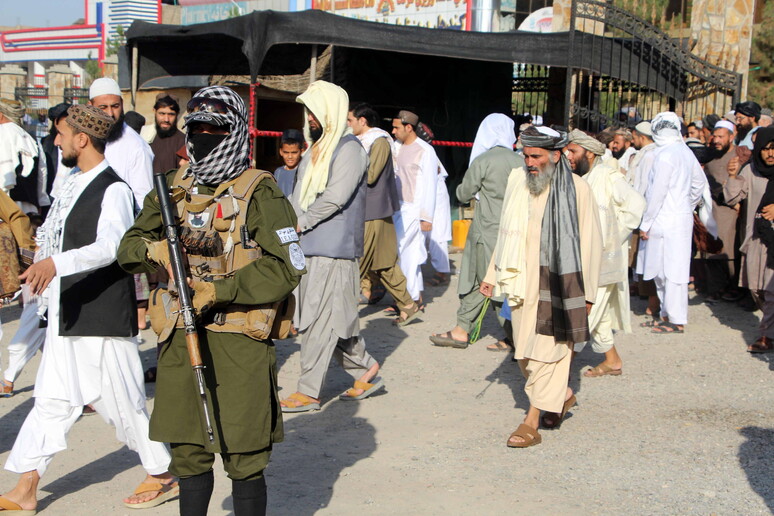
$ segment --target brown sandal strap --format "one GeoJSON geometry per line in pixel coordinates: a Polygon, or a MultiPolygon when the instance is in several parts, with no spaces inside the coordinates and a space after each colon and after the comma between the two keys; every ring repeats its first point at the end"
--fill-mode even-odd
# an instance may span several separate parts
{"type": "Polygon", "coordinates": [[[0,496],[0,508],[7,511],[17,511],[22,510],[20,505],[10,500],[4,496],[0,496]]]}

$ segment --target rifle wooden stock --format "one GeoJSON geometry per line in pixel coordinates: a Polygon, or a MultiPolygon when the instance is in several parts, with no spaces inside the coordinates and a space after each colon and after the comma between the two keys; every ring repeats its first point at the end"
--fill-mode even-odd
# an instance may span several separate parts
{"type": "Polygon", "coordinates": [[[201,356],[198,335],[195,323],[195,311],[193,307],[191,292],[187,282],[187,272],[184,264],[182,247],[179,237],[179,229],[176,223],[166,176],[162,174],[154,174],[154,183],[159,202],[162,221],[167,239],[170,260],[173,276],[173,280],[177,289],[181,315],[184,323],[186,345],[191,366],[194,372],[197,382],[197,390],[202,403],[205,427],[210,442],[215,442],[209,412],[203,375],[204,366],[201,356]]]}

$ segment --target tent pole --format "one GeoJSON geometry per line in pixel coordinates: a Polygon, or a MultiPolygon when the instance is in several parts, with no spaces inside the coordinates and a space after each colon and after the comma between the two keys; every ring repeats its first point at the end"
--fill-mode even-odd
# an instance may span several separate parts
{"type": "Polygon", "coordinates": [[[312,53],[310,67],[310,84],[316,80],[316,72],[317,64],[318,48],[317,44],[312,44],[312,53]]]}
{"type": "Polygon", "coordinates": [[[131,95],[132,109],[136,109],[136,99],[138,79],[138,47],[134,44],[131,49],[132,51],[132,59],[131,82],[131,95]]]}

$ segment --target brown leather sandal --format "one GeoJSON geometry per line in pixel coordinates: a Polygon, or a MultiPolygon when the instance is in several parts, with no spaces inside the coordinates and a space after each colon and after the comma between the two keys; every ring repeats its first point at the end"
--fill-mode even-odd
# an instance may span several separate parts
{"type": "Polygon", "coordinates": [[[561,413],[545,412],[541,418],[541,422],[544,428],[549,429],[558,429],[561,425],[569,409],[578,403],[576,397],[574,394],[565,402],[561,413]]]}
{"type": "Polygon", "coordinates": [[[542,436],[537,431],[537,430],[525,424],[520,424],[518,428],[510,435],[506,443],[509,448],[524,448],[536,445],[542,443],[542,436]],[[521,442],[513,442],[510,440],[514,437],[519,437],[524,440],[521,442]]]}
{"type": "Polygon", "coordinates": [[[768,353],[774,351],[774,341],[765,336],[761,336],[752,344],[748,346],[747,351],[751,353],[768,353]]]}

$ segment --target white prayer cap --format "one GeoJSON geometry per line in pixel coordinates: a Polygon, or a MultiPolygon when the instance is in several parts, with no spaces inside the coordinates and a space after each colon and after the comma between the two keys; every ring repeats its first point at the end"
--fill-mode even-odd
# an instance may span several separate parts
{"type": "Polygon", "coordinates": [[[89,91],[89,98],[91,99],[103,95],[114,95],[121,96],[121,92],[118,84],[111,78],[98,78],[92,82],[89,91]]]}
{"type": "Polygon", "coordinates": [[[560,133],[553,129],[549,127],[545,126],[534,127],[539,132],[543,134],[551,137],[556,138],[561,136],[560,133]]]}
{"type": "Polygon", "coordinates": [[[651,124],[649,121],[644,121],[637,124],[634,128],[638,133],[651,137],[652,137],[652,133],[651,124]]]}
{"type": "Polygon", "coordinates": [[[732,134],[736,132],[736,128],[734,124],[731,122],[727,120],[719,120],[715,125],[714,129],[723,128],[727,129],[728,131],[732,133],[732,134]]]}
{"type": "Polygon", "coordinates": [[[733,109],[725,114],[723,118],[730,121],[733,120],[735,120],[735,112],[733,109]]]}
{"type": "Polygon", "coordinates": [[[537,126],[542,126],[543,124],[543,117],[539,115],[535,115],[533,122],[534,125],[537,126]]]}

